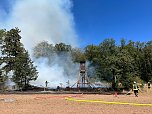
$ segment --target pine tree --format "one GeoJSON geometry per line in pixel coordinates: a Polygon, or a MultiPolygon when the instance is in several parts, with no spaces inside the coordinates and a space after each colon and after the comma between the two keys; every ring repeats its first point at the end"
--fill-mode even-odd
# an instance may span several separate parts
{"type": "Polygon", "coordinates": [[[20,31],[18,28],[14,28],[16,29],[11,29],[11,30],[6,32],[6,35],[4,39],[4,44],[2,46],[2,55],[4,56],[3,59],[3,63],[4,61],[6,65],[2,68],[6,71],[6,74],[10,72],[11,71],[13,71],[13,75],[12,79],[18,86],[22,88],[26,88],[31,80],[35,80],[37,79],[37,75],[38,73],[35,66],[34,66],[32,61],[29,57],[29,56],[28,52],[24,49],[23,44],[19,41],[21,40],[21,36],[19,35],[20,31]]]}
{"type": "Polygon", "coordinates": [[[2,52],[2,46],[4,42],[3,43],[4,39],[5,36],[6,32],[6,31],[2,29],[1,31],[0,29],[0,83],[2,86],[7,78],[4,74],[4,72],[2,68],[3,61],[2,52]]]}
{"type": "Polygon", "coordinates": [[[36,80],[38,76],[37,75],[38,73],[35,66],[34,67],[33,62],[29,57],[29,55],[27,51],[24,51],[26,52],[21,54],[16,58],[15,67],[15,71],[13,77],[13,81],[17,83],[20,87],[27,89],[28,85],[29,87],[29,82],[32,80],[36,80]]]}

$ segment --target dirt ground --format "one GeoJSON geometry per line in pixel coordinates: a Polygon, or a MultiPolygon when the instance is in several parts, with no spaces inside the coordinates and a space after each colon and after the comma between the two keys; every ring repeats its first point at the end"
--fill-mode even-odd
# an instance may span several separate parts
{"type": "Polygon", "coordinates": [[[4,94],[0,94],[0,114],[152,114],[152,106],[135,106],[131,105],[111,104],[96,103],[90,102],[79,102],[66,100],[65,98],[70,97],[70,98],[86,100],[99,100],[115,102],[128,102],[137,103],[152,104],[152,92],[146,90],[146,91],[141,92],[139,93],[139,97],[135,97],[133,94],[129,95],[119,95],[116,97],[115,95],[111,95],[91,94],[4,94]]]}

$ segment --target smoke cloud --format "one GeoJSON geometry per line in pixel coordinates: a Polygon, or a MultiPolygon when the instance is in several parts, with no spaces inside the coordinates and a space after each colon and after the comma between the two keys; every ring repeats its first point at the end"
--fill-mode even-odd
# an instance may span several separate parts
{"type": "Polygon", "coordinates": [[[4,20],[3,16],[4,18],[6,16],[5,21],[1,21],[1,26],[5,28],[7,27],[8,28],[19,27],[21,30],[22,41],[27,49],[30,50],[38,43],[43,40],[48,41],[51,43],[55,44],[60,42],[64,42],[65,43],[70,44],[73,46],[77,46],[77,36],[74,29],[74,20],[73,16],[71,12],[72,2],[69,0],[15,0],[14,5],[13,3],[10,9],[9,13],[8,13],[3,10],[0,11],[1,15],[0,20],[4,20]]]}
{"type": "MultiPolygon", "coordinates": [[[[32,50],[34,46],[42,41],[47,41],[51,44],[54,44],[62,42],[68,44],[72,45],[74,47],[78,46],[77,40],[77,36],[74,27],[74,18],[72,13],[71,10],[73,3],[69,0],[14,0],[13,2],[9,3],[9,11],[3,10],[0,7],[0,27],[3,28],[10,29],[16,27],[17,27],[21,30],[22,42],[27,50],[29,51],[32,56],[32,50]]],[[[39,77],[36,82],[33,83],[40,85],[44,85],[44,84],[46,80],[51,83],[53,81],[57,83],[60,82],[66,82],[68,78],[64,78],[68,75],[65,75],[64,70],[65,70],[65,65],[58,64],[61,63],[65,64],[64,63],[64,61],[60,60],[61,61],[55,60],[56,63],[49,65],[47,63],[47,59],[42,58],[35,61],[39,73],[39,77]]],[[[66,67],[69,66],[74,65],[71,61],[66,67]]],[[[71,67],[70,69],[69,67],[69,72],[73,71],[73,67],[71,67]]],[[[71,75],[76,75],[75,73],[68,73],[71,75]]],[[[11,1],[6,1],[9,2],[11,1]]]]}
{"type": "Polygon", "coordinates": [[[39,85],[44,86],[44,82],[46,81],[50,82],[48,84],[49,87],[53,87],[54,88],[58,86],[60,86],[60,84],[63,84],[62,87],[71,86],[75,83],[76,83],[76,80],[78,76],[79,66],[78,64],[74,64],[71,60],[71,59],[70,55],[59,56],[55,54],[51,59],[53,59],[53,62],[50,63],[48,57],[44,58],[45,57],[41,58],[40,58],[36,60],[35,65],[39,66],[38,67],[38,71],[42,71],[40,72],[39,73],[40,76],[36,81],[32,82],[34,85],[41,86],[39,85]],[[69,86],[68,84],[67,82],[69,82],[69,86]]]}

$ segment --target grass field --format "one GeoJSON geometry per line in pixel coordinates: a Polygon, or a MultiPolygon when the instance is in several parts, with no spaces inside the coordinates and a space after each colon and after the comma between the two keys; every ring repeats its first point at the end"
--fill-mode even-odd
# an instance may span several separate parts
{"type": "Polygon", "coordinates": [[[4,94],[0,94],[0,114],[152,114],[152,106],[137,106],[125,104],[104,104],[100,102],[83,102],[71,101],[64,99],[67,98],[73,98],[76,100],[91,100],[111,102],[122,102],[133,103],[148,104],[152,104],[152,90],[145,90],[139,93],[139,97],[134,97],[134,95],[133,94],[129,95],[119,95],[116,97],[115,95],[87,94],[4,94]]]}

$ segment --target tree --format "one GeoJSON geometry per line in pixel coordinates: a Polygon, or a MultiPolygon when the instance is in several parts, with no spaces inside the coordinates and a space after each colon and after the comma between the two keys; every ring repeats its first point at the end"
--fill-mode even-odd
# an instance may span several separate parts
{"type": "Polygon", "coordinates": [[[77,48],[73,48],[71,51],[72,60],[75,62],[79,62],[78,63],[81,61],[86,61],[86,57],[84,53],[81,49],[77,48]]]}
{"type": "Polygon", "coordinates": [[[121,42],[121,48],[123,49],[124,48],[126,44],[126,41],[123,37],[120,42],[121,42]]]}
{"type": "Polygon", "coordinates": [[[98,58],[100,54],[99,51],[99,46],[92,45],[88,45],[85,49],[85,55],[88,60],[93,62],[94,60],[95,62],[96,58],[98,58]]]}
{"type": "Polygon", "coordinates": [[[6,74],[7,75],[11,70],[13,73],[13,75],[12,80],[22,88],[27,87],[28,84],[30,80],[36,80],[38,74],[35,66],[33,66],[33,63],[29,57],[28,53],[24,48],[23,44],[20,42],[21,38],[20,34],[19,36],[20,30],[17,28],[13,29],[9,30],[11,31],[7,31],[5,36],[4,39],[2,47],[3,63],[5,63],[5,64],[2,69],[5,70],[6,74]]]}
{"type": "Polygon", "coordinates": [[[23,45],[24,44],[20,43],[21,36],[19,35],[19,31],[20,32],[18,28],[14,28],[16,29],[12,29],[9,31],[7,31],[4,39],[4,44],[3,42],[2,48],[3,62],[4,62],[7,64],[3,67],[7,73],[12,70],[14,70],[13,66],[14,67],[16,56],[17,58],[20,53],[23,53],[24,50],[23,45]]]}
{"type": "Polygon", "coordinates": [[[4,73],[4,70],[2,69],[3,63],[2,48],[2,46],[4,42],[4,38],[6,33],[6,30],[2,30],[4,29],[0,30],[0,83],[3,83],[4,85],[5,80],[6,82],[7,77],[4,73]]]}
{"type": "Polygon", "coordinates": [[[142,64],[141,67],[142,65],[141,74],[142,74],[141,78],[147,82],[151,80],[152,80],[152,41],[148,41],[150,42],[147,42],[143,50],[143,55],[142,64]]]}
{"type": "Polygon", "coordinates": [[[55,51],[58,52],[64,52],[62,51],[66,52],[67,50],[67,52],[70,51],[71,51],[71,46],[69,45],[67,45],[63,43],[58,43],[60,44],[56,44],[55,47],[55,51]]]}
{"type": "Polygon", "coordinates": [[[135,63],[134,59],[129,53],[126,49],[121,50],[117,55],[118,59],[117,60],[116,65],[119,70],[118,75],[119,75],[118,78],[119,76],[119,81],[122,82],[123,87],[127,89],[130,88],[131,88],[131,83],[132,83],[135,76],[136,72],[134,69],[134,61],[135,63]]]}
{"type": "Polygon", "coordinates": [[[47,41],[45,41],[38,43],[33,49],[33,56],[36,58],[44,57],[48,57],[52,56],[52,55],[54,52],[54,46],[53,45],[48,43],[47,41]]]}
{"type": "Polygon", "coordinates": [[[101,78],[108,81],[112,81],[112,83],[115,76],[116,71],[116,67],[114,66],[116,66],[115,62],[117,58],[117,48],[115,42],[115,40],[111,38],[110,39],[106,39],[101,43],[99,44],[100,56],[100,61],[98,61],[98,67],[99,65],[98,69],[97,69],[100,74],[100,78],[103,77],[101,78]]]}
{"type": "Polygon", "coordinates": [[[18,58],[16,58],[15,66],[16,66],[14,70],[15,70],[13,77],[13,81],[17,83],[20,87],[27,89],[28,85],[29,87],[29,82],[33,80],[36,80],[38,76],[38,73],[35,66],[33,65],[33,61],[30,59],[27,51],[24,52],[26,53],[22,53],[18,58]]]}
{"type": "Polygon", "coordinates": [[[116,45],[114,39],[105,39],[105,40],[98,45],[99,46],[93,45],[88,45],[85,49],[85,54],[88,61],[91,62],[93,67],[95,68],[96,74],[93,75],[95,75],[101,80],[105,80],[112,83],[113,88],[117,88],[118,87],[117,83],[122,83],[122,86],[127,89],[131,88],[131,85],[133,81],[140,78],[146,81],[151,79],[151,65],[152,67],[151,58],[151,45],[152,43],[148,42],[147,47],[144,47],[144,43],[136,42],[134,42],[130,40],[129,40],[128,44],[124,39],[121,39],[121,45],[119,46],[116,45]]]}

